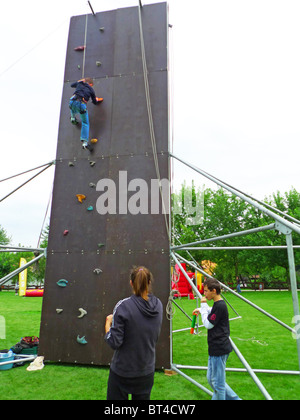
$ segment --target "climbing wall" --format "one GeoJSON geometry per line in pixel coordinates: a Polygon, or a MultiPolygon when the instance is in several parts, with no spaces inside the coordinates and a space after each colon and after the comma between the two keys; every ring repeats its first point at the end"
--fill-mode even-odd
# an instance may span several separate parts
{"type": "MultiPolygon", "coordinates": [[[[76,16],[71,19],[64,80],[58,141],[45,285],[41,325],[39,354],[52,361],[83,364],[108,365],[113,353],[104,341],[104,327],[106,316],[112,312],[115,305],[120,299],[130,296],[129,273],[133,265],[145,265],[152,271],[154,278],[153,292],[162,300],[165,308],[168,300],[170,277],[168,219],[163,213],[161,199],[159,214],[151,214],[151,180],[158,178],[155,167],[145,90],[138,7],[120,9],[86,16],[76,16]],[[81,79],[82,75],[93,78],[96,95],[105,99],[101,105],[94,106],[90,101],[88,107],[91,126],[90,137],[99,139],[93,153],[81,149],[80,140],[80,127],[71,126],[68,103],[73,93],[71,85],[74,81],[81,79]],[[136,208],[143,203],[134,199],[139,190],[126,187],[134,180],[143,179],[148,187],[148,214],[132,214],[127,205],[132,198],[136,208]],[[111,203],[115,201],[117,211],[100,214],[103,203],[111,203]],[[104,195],[109,189],[101,190],[101,184],[109,180],[116,187],[109,190],[109,197],[105,202],[104,195]],[[77,194],[86,196],[82,203],[78,199],[77,194]],[[85,50],[76,51],[77,47],[86,45],[85,50]]],[[[156,144],[156,153],[161,179],[169,179],[168,136],[168,90],[167,7],[166,2],[142,7],[141,11],[151,104],[156,144]]],[[[169,324],[165,316],[157,352],[157,368],[168,367],[170,362],[169,341],[169,324]]]]}

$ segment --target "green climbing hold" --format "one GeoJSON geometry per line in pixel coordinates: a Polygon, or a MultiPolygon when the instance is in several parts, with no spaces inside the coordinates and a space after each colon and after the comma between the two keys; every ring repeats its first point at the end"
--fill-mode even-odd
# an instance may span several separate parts
{"type": "Polygon", "coordinates": [[[90,206],[86,209],[89,211],[93,211],[94,210],[93,206],[90,206]]]}

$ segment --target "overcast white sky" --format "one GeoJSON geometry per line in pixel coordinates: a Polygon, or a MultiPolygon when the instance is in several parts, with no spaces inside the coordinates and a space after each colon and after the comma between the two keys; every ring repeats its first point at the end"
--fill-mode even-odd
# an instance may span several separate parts
{"type": "MultiPolygon", "coordinates": [[[[278,190],[283,192],[295,187],[299,192],[300,84],[300,1],[294,0],[169,0],[174,62],[174,153],[244,191],[262,199],[278,190]]],[[[1,42],[0,77],[1,89],[1,136],[0,179],[43,164],[55,159],[69,22],[70,16],[91,13],[86,0],[55,0],[45,3],[35,0],[17,0],[1,4],[0,32],[1,42]]],[[[54,166],[37,179],[0,204],[0,224],[12,238],[12,243],[36,246],[52,187],[54,171],[54,166]]],[[[90,0],[95,12],[137,5],[139,0],[90,0]]],[[[210,187],[210,183],[181,165],[175,165],[176,187],[185,179],[210,187]]],[[[0,184],[0,199],[32,175],[28,175],[0,184]]],[[[156,2],[143,0],[143,5],[156,2]]]]}

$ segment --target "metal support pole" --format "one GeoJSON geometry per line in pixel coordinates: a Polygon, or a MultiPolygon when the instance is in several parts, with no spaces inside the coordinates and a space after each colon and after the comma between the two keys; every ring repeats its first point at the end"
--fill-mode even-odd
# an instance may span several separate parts
{"type": "Polygon", "coordinates": [[[191,280],[183,268],[181,264],[177,258],[174,253],[171,252],[171,256],[178,265],[181,271],[185,277],[188,282],[191,286],[196,295],[197,296],[201,299],[202,297],[200,293],[197,288],[191,280]]]}
{"type": "Polygon", "coordinates": [[[249,235],[249,234],[261,232],[274,229],[275,227],[275,223],[269,225],[244,231],[237,232],[212,238],[207,239],[194,242],[182,245],[175,246],[171,247],[171,250],[176,250],[185,249],[193,246],[217,241],[237,237],[249,235]]]}
{"type": "Polygon", "coordinates": [[[0,252],[44,252],[45,249],[43,248],[36,248],[24,247],[20,247],[4,245],[0,245],[0,252]]]}
{"type": "MultiPolygon", "coordinates": [[[[256,373],[276,374],[289,375],[300,375],[300,371],[279,370],[259,369],[251,369],[256,373]]],[[[176,364],[176,367],[179,369],[203,370],[208,370],[208,366],[200,366],[184,365],[176,364]]],[[[226,366],[226,372],[238,372],[243,373],[241,372],[246,372],[248,371],[244,368],[227,368],[226,366]]]]}
{"type": "Polygon", "coordinates": [[[283,224],[283,225],[300,234],[300,226],[292,223],[286,220],[272,211],[268,210],[264,206],[259,204],[242,193],[211,175],[193,165],[188,163],[171,153],[169,155],[197,172],[223,188],[232,193],[243,200],[259,210],[263,213],[269,216],[275,220],[283,224]]]}
{"type": "MultiPolygon", "coordinates": [[[[219,281],[220,285],[226,290],[240,299],[247,303],[254,308],[270,318],[271,319],[279,324],[293,333],[295,333],[295,330],[293,329],[288,325],[284,323],[272,315],[253,303],[242,296],[224,284],[219,281]]],[[[214,278],[199,268],[195,267],[192,263],[188,261],[184,258],[180,256],[178,256],[181,260],[188,264],[193,268],[196,269],[201,272],[207,277],[212,278],[214,278]]],[[[173,252],[171,255],[174,256],[173,252]]]]}
{"type": "Polygon", "coordinates": [[[1,279],[0,280],[0,286],[1,286],[23,271],[29,267],[40,259],[45,256],[45,253],[40,254],[40,255],[29,262],[21,267],[20,267],[13,272],[9,274],[1,279]]]}
{"type": "Polygon", "coordinates": [[[288,250],[288,259],[289,263],[290,279],[292,295],[294,314],[295,332],[296,330],[295,336],[297,344],[298,359],[299,365],[299,371],[300,369],[300,321],[299,304],[297,288],[297,282],[295,264],[294,254],[293,247],[292,233],[291,232],[288,234],[286,234],[286,239],[288,250]]]}
{"type": "MultiPolygon", "coordinates": [[[[287,246],[231,246],[217,247],[212,246],[208,247],[194,247],[186,246],[188,247],[183,247],[179,250],[184,251],[229,251],[250,250],[280,250],[287,250],[287,246]]],[[[300,249],[300,246],[294,244],[293,249],[300,249]]]]}
{"type": "Polygon", "coordinates": [[[34,179],[45,171],[49,168],[55,163],[53,162],[47,166],[47,167],[43,169],[35,175],[15,189],[0,200],[0,203],[17,191],[34,179]]]}
{"type": "Polygon", "coordinates": [[[190,377],[179,370],[176,365],[172,364],[171,369],[173,370],[182,376],[196,386],[206,393],[211,396],[213,396],[213,393],[209,390],[200,384],[190,377]]]}
{"type": "Polygon", "coordinates": [[[238,357],[248,372],[259,389],[267,400],[272,400],[271,396],[269,394],[265,388],[257,377],[253,370],[250,366],[237,347],[234,343],[230,337],[230,341],[235,352],[238,357]]]}
{"type": "Polygon", "coordinates": [[[172,302],[184,315],[188,318],[190,322],[192,322],[192,318],[177,304],[173,299],[172,302]]]}
{"type": "Polygon", "coordinates": [[[12,361],[5,362],[1,362],[0,365],[1,366],[9,365],[10,364],[23,363],[35,360],[38,357],[35,355],[22,355],[18,354],[16,359],[12,361]]]}
{"type": "Polygon", "coordinates": [[[89,0],[88,3],[88,4],[92,12],[93,16],[95,16],[95,13],[91,4],[89,0]]]}

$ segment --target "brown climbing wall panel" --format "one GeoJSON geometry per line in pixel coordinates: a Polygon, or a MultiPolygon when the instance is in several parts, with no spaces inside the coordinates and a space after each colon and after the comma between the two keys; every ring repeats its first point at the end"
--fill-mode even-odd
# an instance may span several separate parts
{"type": "MultiPolygon", "coordinates": [[[[113,353],[104,341],[104,326],[106,315],[110,314],[118,301],[130,295],[129,272],[133,265],[146,265],[154,275],[154,292],[166,307],[170,286],[169,239],[166,227],[166,220],[160,203],[160,214],[151,214],[151,179],[157,179],[151,142],[142,62],[138,7],[131,7],[85,16],[71,18],[65,73],[57,152],[57,158],[50,226],[45,287],[40,334],[40,355],[44,355],[46,360],[85,364],[108,365],[113,353]],[[70,124],[68,102],[73,92],[70,84],[82,78],[83,70],[85,77],[93,77],[96,96],[104,98],[104,102],[96,107],[90,102],[88,106],[91,128],[89,137],[99,139],[92,154],[81,149],[79,128],[70,124]],[[127,184],[134,179],[144,179],[148,185],[149,214],[119,214],[119,192],[127,192],[119,183],[120,171],[126,171],[127,184]],[[104,194],[95,187],[103,179],[113,180],[116,186],[117,213],[100,215],[97,210],[97,200],[104,194]],[[84,44],[86,35],[86,52],[73,50],[84,44]],[[87,198],[80,204],[76,194],[84,194],[87,198]],[[88,313],[81,318],[79,308],[83,308],[88,313]],[[61,288],[56,282],[63,279],[67,280],[61,288]],[[76,338],[85,339],[86,344],[79,344],[76,338]]],[[[166,2],[142,7],[142,20],[158,160],[161,179],[169,179],[168,135],[167,8],[166,2]]],[[[165,316],[157,351],[157,368],[169,367],[169,324],[165,316]]],[[[127,193],[127,201],[139,190],[127,193]]]]}

